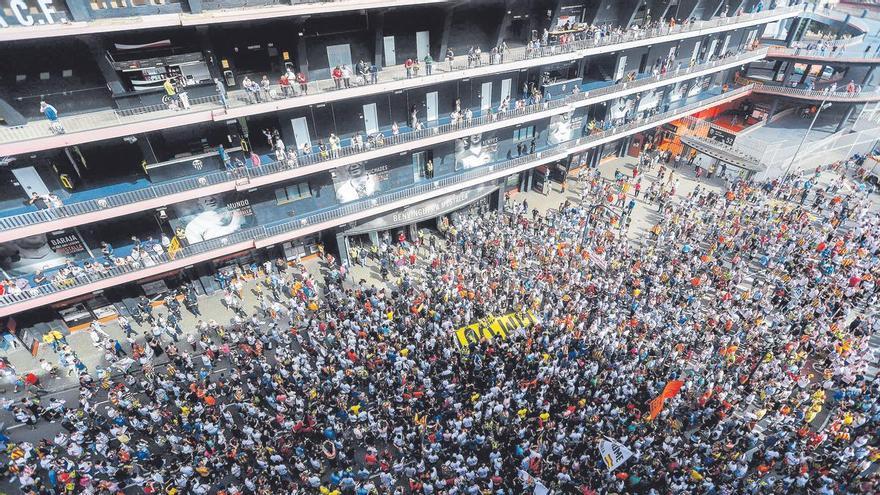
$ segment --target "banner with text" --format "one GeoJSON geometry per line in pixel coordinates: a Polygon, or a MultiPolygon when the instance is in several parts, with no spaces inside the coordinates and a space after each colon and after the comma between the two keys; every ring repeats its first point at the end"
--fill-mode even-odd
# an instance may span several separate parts
{"type": "Polygon", "coordinates": [[[508,334],[520,327],[527,328],[534,326],[537,322],[535,315],[530,311],[523,314],[513,313],[497,317],[488,317],[476,323],[458,329],[455,333],[455,340],[462,349],[466,349],[472,344],[480,342],[482,339],[491,340],[496,337],[506,339],[508,334]]]}

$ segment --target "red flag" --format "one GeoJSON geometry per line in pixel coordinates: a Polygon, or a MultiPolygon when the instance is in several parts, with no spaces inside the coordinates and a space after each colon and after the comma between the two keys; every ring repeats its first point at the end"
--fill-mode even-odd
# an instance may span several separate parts
{"type": "Polygon", "coordinates": [[[652,420],[662,411],[665,400],[674,397],[685,383],[680,380],[671,380],[666,385],[662,393],[650,402],[650,412],[647,418],[650,422],[652,420]]]}

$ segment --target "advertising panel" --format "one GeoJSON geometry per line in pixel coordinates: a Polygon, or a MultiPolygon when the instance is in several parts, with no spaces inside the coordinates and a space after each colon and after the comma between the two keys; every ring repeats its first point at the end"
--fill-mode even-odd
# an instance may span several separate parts
{"type": "Polygon", "coordinates": [[[560,115],[556,115],[551,118],[548,130],[548,144],[557,144],[568,141],[574,138],[577,130],[580,129],[581,119],[574,116],[574,112],[570,111],[560,115]]]}
{"type": "Polygon", "coordinates": [[[380,184],[389,179],[389,166],[385,164],[371,164],[367,162],[359,162],[330,170],[338,203],[345,203],[369,197],[373,195],[380,190],[380,184]]]}
{"type": "Polygon", "coordinates": [[[196,200],[176,204],[171,207],[174,214],[170,222],[173,229],[183,229],[189,244],[224,236],[255,225],[256,221],[249,199],[244,195],[237,193],[230,193],[203,197],[196,200]]]}
{"type": "Polygon", "coordinates": [[[34,272],[63,265],[68,261],[74,261],[90,257],[84,241],[76,231],[70,230],[65,230],[43,234],[39,234],[0,244],[0,266],[9,276],[23,276],[34,272]]]}
{"type": "Polygon", "coordinates": [[[465,170],[485,165],[495,161],[497,155],[499,140],[498,136],[493,133],[480,133],[456,140],[455,145],[455,166],[456,170],[465,170]]]}

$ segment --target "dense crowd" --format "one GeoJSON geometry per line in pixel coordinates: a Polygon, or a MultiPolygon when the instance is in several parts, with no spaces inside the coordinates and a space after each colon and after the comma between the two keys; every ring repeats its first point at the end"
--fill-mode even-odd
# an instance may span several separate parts
{"type": "MultiPolygon", "coordinates": [[[[71,367],[81,378],[79,404],[42,400],[39,393],[3,404],[21,422],[37,426],[42,418],[61,422],[63,432],[36,442],[9,442],[3,455],[5,476],[27,494],[92,493],[204,494],[413,494],[634,493],[875,493],[880,487],[872,464],[880,458],[880,389],[866,368],[875,356],[867,341],[879,324],[866,310],[876,305],[880,222],[864,190],[853,188],[847,165],[769,183],[734,181],[724,193],[699,188],[685,196],[668,185],[650,198],[665,198],[652,227],[634,242],[622,228],[633,207],[618,203],[617,192],[634,201],[644,173],[675,175],[650,151],[637,170],[605,181],[590,173],[580,176],[584,199],[542,215],[526,203],[509,200],[504,212],[482,211],[460,217],[436,237],[389,240],[359,259],[383,267],[388,287],[352,280],[348,266],[324,252],[324,279],[316,279],[302,266],[268,262],[259,268],[255,311],[243,306],[244,272],[224,281],[226,316],[202,319],[184,340],[175,298],[155,312],[148,303],[141,311],[150,329],[146,344],[113,342],[99,327],[89,330],[111,364],[125,363],[130,372],[118,377],[71,367]],[[635,454],[615,470],[607,470],[596,448],[602,439],[613,439],[635,454]],[[520,315],[515,327],[457,338],[457,329],[509,314],[520,315]],[[652,419],[648,404],[676,379],[684,385],[652,419]]],[[[198,313],[196,298],[185,295],[185,305],[198,313]]]]}

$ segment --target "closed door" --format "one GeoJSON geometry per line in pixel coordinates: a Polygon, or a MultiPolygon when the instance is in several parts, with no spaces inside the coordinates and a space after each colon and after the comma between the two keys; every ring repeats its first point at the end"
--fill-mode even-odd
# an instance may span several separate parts
{"type": "Polygon", "coordinates": [[[487,110],[491,108],[492,100],[492,82],[486,82],[482,84],[481,91],[481,110],[487,110]]]}
{"type": "Polygon", "coordinates": [[[377,108],[375,103],[363,105],[363,114],[365,131],[369,134],[373,134],[378,132],[379,128],[377,114],[377,108]]]}
{"type": "Polygon", "coordinates": [[[25,168],[13,169],[12,171],[18,183],[24,190],[27,196],[30,197],[34,192],[41,196],[45,196],[49,194],[49,190],[44,182],[34,167],[23,167],[25,168]]]}
{"type": "Polygon", "coordinates": [[[345,65],[352,66],[350,44],[342,44],[340,45],[332,45],[327,47],[327,51],[329,66],[331,70],[335,67],[345,65]]]}
{"type": "Polygon", "coordinates": [[[423,61],[430,52],[430,31],[420,31],[416,33],[416,44],[417,54],[418,60],[423,61]]]}
{"type": "Polygon", "coordinates": [[[383,38],[384,42],[384,65],[385,67],[396,65],[395,39],[394,36],[386,36],[383,38]]]}
{"type": "Polygon", "coordinates": [[[301,149],[304,145],[311,142],[309,130],[306,118],[296,118],[291,120],[296,146],[301,149]]]}
{"type": "Polygon", "coordinates": [[[502,102],[505,98],[509,98],[511,95],[511,91],[512,79],[504,79],[502,82],[500,99],[502,102]]]}
{"type": "Polygon", "coordinates": [[[438,92],[430,92],[426,94],[426,107],[427,121],[436,121],[438,118],[438,92]]]}

